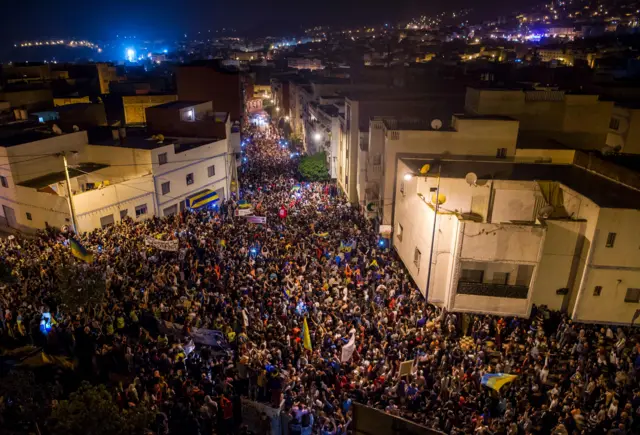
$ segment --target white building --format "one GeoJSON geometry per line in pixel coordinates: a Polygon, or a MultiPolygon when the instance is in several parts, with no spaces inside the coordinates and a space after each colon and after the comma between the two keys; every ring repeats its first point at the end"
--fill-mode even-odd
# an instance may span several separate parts
{"type": "Polygon", "coordinates": [[[477,161],[432,160],[403,158],[398,161],[395,182],[393,245],[424,295],[429,280],[428,300],[452,311],[529,316],[532,304],[545,305],[552,309],[567,309],[575,321],[617,323],[628,323],[640,304],[640,258],[636,255],[640,240],[640,233],[636,229],[640,221],[640,192],[573,165],[560,165],[517,163],[492,159],[477,161]],[[408,173],[417,174],[426,163],[431,166],[426,176],[404,177],[408,173]],[[436,191],[439,199],[437,218],[435,213],[436,191]]]}
{"type": "MultiPolygon", "coordinates": [[[[60,227],[72,224],[62,154],[66,154],[69,167],[70,187],[79,232],[88,231],[118,222],[128,216],[135,220],[158,216],[166,216],[186,209],[190,198],[207,192],[212,202],[229,197],[231,177],[235,168],[235,155],[229,147],[228,137],[212,138],[176,138],[152,136],[143,129],[112,129],[107,127],[94,130],[90,141],[85,131],[56,135],[43,128],[27,128],[26,123],[21,130],[8,134],[6,127],[0,129],[0,225],[22,231],[32,231],[50,226],[60,227]]],[[[230,121],[226,116],[226,131],[230,132],[230,121]]]]}
{"type": "Polygon", "coordinates": [[[406,120],[393,118],[375,117],[369,121],[368,147],[358,147],[358,182],[357,189],[360,206],[365,207],[371,203],[382,224],[392,224],[393,200],[393,188],[397,156],[437,155],[446,156],[453,155],[471,159],[478,157],[499,157],[510,160],[515,156],[519,122],[511,118],[498,116],[476,116],[454,115],[451,119],[415,120],[406,120]]]}

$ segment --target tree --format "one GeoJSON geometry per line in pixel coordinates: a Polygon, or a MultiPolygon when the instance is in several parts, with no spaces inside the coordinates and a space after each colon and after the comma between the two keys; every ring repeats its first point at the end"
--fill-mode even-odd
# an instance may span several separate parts
{"type": "Polygon", "coordinates": [[[69,400],[62,401],[54,408],[50,420],[51,434],[56,435],[99,435],[122,434],[131,435],[144,434],[148,426],[153,422],[154,412],[141,404],[128,410],[120,410],[113,398],[104,385],[92,386],[84,381],[80,388],[75,392],[71,394],[69,400]]]}
{"type": "Polygon", "coordinates": [[[305,181],[325,181],[330,179],[326,164],[326,154],[322,152],[310,156],[306,156],[301,159],[298,166],[298,169],[301,176],[305,181]]]}
{"type": "Polygon", "coordinates": [[[81,307],[88,308],[103,301],[106,291],[106,285],[101,271],[94,267],[83,264],[69,264],[59,267],[56,271],[56,281],[60,303],[66,306],[69,310],[74,311],[81,307]]]}
{"type": "Polygon", "coordinates": [[[47,413],[46,398],[50,389],[50,385],[40,385],[36,384],[35,376],[33,372],[21,370],[11,371],[7,376],[3,377],[0,383],[0,407],[4,429],[8,431],[14,429],[18,431],[30,432],[34,430],[34,426],[45,419],[47,413]]]}

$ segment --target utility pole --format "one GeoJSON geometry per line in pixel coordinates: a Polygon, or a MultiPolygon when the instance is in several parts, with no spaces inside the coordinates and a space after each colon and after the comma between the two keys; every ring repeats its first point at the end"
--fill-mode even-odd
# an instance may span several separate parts
{"type": "Polygon", "coordinates": [[[437,218],[439,209],[439,194],[440,190],[441,170],[441,163],[438,170],[438,181],[436,191],[436,197],[434,213],[434,220],[432,230],[431,239],[430,256],[429,254],[428,272],[425,295],[425,300],[428,300],[429,289],[431,280],[432,264],[433,257],[437,218]]]}
{"type": "Polygon", "coordinates": [[[61,154],[63,161],[66,181],[67,195],[68,203],[71,215],[72,221],[73,232],[77,234],[78,229],[77,226],[77,221],[74,208],[71,189],[70,188],[70,180],[67,160],[65,152],[62,152],[61,154]]]}

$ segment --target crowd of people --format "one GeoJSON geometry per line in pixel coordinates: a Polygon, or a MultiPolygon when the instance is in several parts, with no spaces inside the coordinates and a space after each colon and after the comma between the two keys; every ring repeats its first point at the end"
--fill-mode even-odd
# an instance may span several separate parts
{"type": "MultiPolygon", "coordinates": [[[[382,242],[358,209],[347,203],[333,184],[300,181],[295,156],[273,127],[247,126],[244,132],[244,162],[240,170],[240,198],[229,198],[217,207],[138,222],[129,221],[77,237],[95,257],[89,264],[72,257],[65,234],[51,228],[35,237],[0,240],[0,258],[11,278],[0,284],[1,343],[6,349],[32,343],[55,355],[65,355],[77,361],[76,378],[108,384],[121,407],[150,406],[158,415],[150,430],[159,434],[205,434],[250,431],[261,434],[271,433],[266,414],[260,427],[240,428],[240,396],[271,405],[289,416],[289,434],[341,435],[350,432],[355,401],[449,434],[625,434],[640,433],[640,346],[637,333],[629,327],[574,324],[566,315],[535,306],[529,319],[450,313],[426,303],[388,243],[382,242]],[[60,267],[75,267],[81,292],[83,277],[98,273],[105,285],[104,299],[98,303],[72,311],[62,304],[57,292],[60,267]],[[226,339],[227,349],[198,344],[192,350],[190,337],[195,328],[220,331],[226,339]],[[509,373],[518,377],[498,391],[481,384],[486,373],[509,373]],[[162,251],[144,244],[146,236],[179,240],[178,252],[162,251]],[[266,217],[266,224],[249,223],[236,211],[250,206],[256,216],[266,217]],[[183,326],[177,335],[157,327],[164,321],[183,326]],[[353,342],[354,351],[345,362],[341,349],[353,342]],[[400,376],[400,363],[412,360],[411,371],[400,376]],[[51,313],[51,327],[41,328],[43,313],[51,313]]],[[[61,397],[71,387],[60,385],[61,397]]]]}

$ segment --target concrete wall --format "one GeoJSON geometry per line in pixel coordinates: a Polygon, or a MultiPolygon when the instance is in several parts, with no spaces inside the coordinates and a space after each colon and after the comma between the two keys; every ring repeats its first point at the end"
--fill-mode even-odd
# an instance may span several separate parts
{"type": "Polygon", "coordinates": [[[176,204],[180,205],[189,195],[196,193],[205,189],[216,190],[222,190],[222,196],[229,197],[230,181],[229,163],[231,158],[228,154],[229,150],[227,139],[208,144],[180,153],[175,153],[175,145],[169,145],[152,150],[152,155],[155,190],[157,194],[158,215],[162,216],[164,210],[176,204]],[[162,153],[167,153],[168,164],[158,165],[158,155],[162,153]],[[170,182],[170,193],[162,195],[162,184],[166,182],[170,182]],[[194,174],[194,184],[186,185],[186,176],[190,173],[194,174]],[[212,178],[208,176],[208,167],[215,164],[215,174],[212,178]]]}
{"type": "MultiPolygon", "coordinates": [[[[393,134],[391,130],[385,130],[384,148],[382,161],[384,174],[380,192],[383,223],[391,224],[393,204],[393,184],[396,158],[399,154],[412,155],[428,154],[432,155],[481,156],[488,156],[495,157],[498,148],[506,148],[508,158],[515,155],[518,130],[518,121],[457,120],[454,124],[458,131],[415,131],[407,130],[395,131],[397,135],[393,134]]],[[[377,141],[373,146],[377,149],[377,141]]]]}
{"type": "Polygon", "coordinates": [[[44,229],[47,224],[51,226],[60,227],[66,224],[70,224],[70,216],[67,199],[64,197],[53,194],[37,192],[36,190],[20,186],[16,186],[10,189],[0,188],[0,217],[5,218],[4,206],[11,208],[14,212],[16,220],[15,228],[22,231],[31,232],[37,229],[44,229]],[[28,219],[27,213],[30,213],[31,220],[28,219]]]}
{"type": "Polygon", "coordinates": [[[178,92],[178,96],[180,100],[194,101],[213,101],[213,110],[219,112],[229,112],[232,120],[239,120],[242,116],[243,99],[241,85],[241,78],[239,73],[219,71],[212,67],[206,66],[179,66],[176,72],[176,80],[178,92]]]}
{"type": "MultiPolygon", "coordinates": [[[[41,156],[45,154],[50,154],[59,152],[82,151],[87,142],[87,131],[81,131],[62,135],[54,135],[45,139],[6,148],[0,147],[0,174],[8,178],[10,187],[23,181],[39,177],[54,172],[59,172],[64,169],[62,158],[55,156],[41,156]]],[[[69,165],[74,163],[75,157],[68,155],[69,165]]]]}
{"type": "Polygon", "coordinates": [[[115,223],[121,222],[121,210],[127,210],[127,215],[136,221],[149,218],[156,214],[156,209],[154,201],[154,184],[152,175],[144,176],[102,188],[78,194],[73,197],[78,224],[78,232],[86,232],[101,227],[101,218],[109,215],[113,215],[115,223]],[[141,205],[147,205],[147,213],[136,219],[135,207],[141,205]]]}
{"type": "Polygon", "coordinates": [[[179,98],[175,95],[141,95],[137,96],[122,96],[125,120],[125,124],[146,124],[146,109],[151,107],[169,102],[175,101],[179,98]]]}

